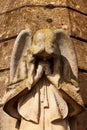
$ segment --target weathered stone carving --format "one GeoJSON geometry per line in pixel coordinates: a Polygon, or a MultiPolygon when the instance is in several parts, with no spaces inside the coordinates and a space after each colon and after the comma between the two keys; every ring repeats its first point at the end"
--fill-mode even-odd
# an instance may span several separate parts
{"type": "Polygon", "coordinates": [[[38,31],[33,36],[30,30],[23,30],[18,36],[15,42],[13,50],[11,59],[10,72],[10,84],[7,89],[7,91],[3,99],[4,107],[3,106],[4,111],[8,113],[11,116],[21,121],[21,123],[18,129],[21,130],[70,130],[70,128],[68,120],[69,118],[78,114],[82,111],[83,106],[83,102],[81,97],[79,91],[77,80],[78,76],[77,61],[75,52],[74,47],[70,39],[67,35],[63,30],[57,30],[53,31],[49,29],[42,29],[38,31]]]}

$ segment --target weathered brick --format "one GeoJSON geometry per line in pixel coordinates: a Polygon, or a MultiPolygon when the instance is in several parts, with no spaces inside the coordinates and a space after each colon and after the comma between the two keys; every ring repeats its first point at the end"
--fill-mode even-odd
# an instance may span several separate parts
{"type": "Polygon", "coordinates": [[[0,13],[2,13],[7,11],[12,10],[16,8],[19,8],[26,5],[29,6],[35,5],[36,6],[40,5],[43,6],[49,5],[58,6],[66,6],[67,4],[67,0],[0,0],[0,13]]]}
{"type": "Polygon", "coordinates": [[[0,70],[3,69],[9,68],[10,63],[10,59],[13,46],[14,42],[14,40],[8,40],[8,41],[0,43],[0,70]]]}
{"type": "Polygon", "coordinates": [[[82,113],[78,115],[77,120],[77,130],[87,130],[87,107],[86,109],[85,107],[84,112],[82,112],[82,113]]]}
{"type": "Polygon", "coordinates": [[[1,0],[0,3],[0,13],[2,13],[7,11],[12,10],[16,8],[19,8],[26,5],[29,6],[36,5],[34,6],[42,5],[43,6],[48,5],[59,6],[63,6],[67,7],[67,6],[82,12],[85,14],[87,14],[87,1],[85,0],[50,0],[52,1],[48,0],[18,0],[20,1],[16,0],[15,1],[13,0],[3,0],[5,1],[1,0]]]}
{"type": "Polygon", "coordinates": [[[60,28],[65,29],[69,34],[70,32],[69,17],[68,10],[63,8],[56,8],[49,10],[51,9],[45,8],[41,8],[33,7],[35,8],[26,7],[28,8],[24,8],[13,11],[10,13],[5,14],[1,16],[0,17],[0,27],[1,25],[0,32],[0,39],[2,39],[10,37],[16,35],[23,29],[29,28],[34,32],[39,29],[44,28],[58,29],[60,28]]]}
{"type": "Polygon", "coordinates": [[[72,31],[71,34],[76,37],[81,37],[79,38],[86,39],[87,41],[87,16],[81,14],[77,12],[70,10],[69,9],[70,14],[70,18],[71,30],[72,31]]]}
{"type": "Polygon", "coordinates": [[[67,0],[68,2],[67,1],[68,6],[79,11],[84,12],[82,13],[87,14],[87,0],[67,0]]]}
{"type": "Polygon", "coordinates": [[[78,62],[78,66],[80,69],[87,70],[87,43],[85,42],[79,41],[81,40],[72,39],[74,44],[77,55],[78,62]]]}
{"type": "Polygon", "coordinates": [[[79,72],[79,79],[78,77],[79,81],[79,85],[81,92],[82,97],[85,104],[87,105],[87,73],[83,72],[79,72]]]}
{"type": "Polygon", "coordinates": [[[0,72],[0,100],[2,98],[4,94],[8,84],[9,84],[9,71],[3,71],[5,72],[0,72]]]}
{"type": "Polygon", "coordinates": [[[33,1],[29,0],[18,0],[20,1],[16,0],[15,1],[13,0],[3,0],[5,1],[1,0],[0,2],[1,4],[0,5],[1,5],[0,9],[0,13],[11,10],[16,8],[20,8],[22,6],[29,5],[27,6],[34,5],[44,5],[42,6],[53,4],[51,5],[58,6],[66,6],[64,7],[68,6],[72,8],[82,12],[86,14],[87,14],[87,1],[85,0],[78,0],[80,1],[74,0],[50,0],[52,1],[48,0],[31,0],[33,1]]]}

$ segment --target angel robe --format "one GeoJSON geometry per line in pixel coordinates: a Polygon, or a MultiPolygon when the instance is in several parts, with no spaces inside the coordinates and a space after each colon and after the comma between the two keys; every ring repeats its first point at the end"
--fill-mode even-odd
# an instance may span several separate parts
{"type": "Polygon", "coordinates": [[[67,117],[68,113],[68,108],[67,104],[62,97],[60,93],[54,86],[50,81],[49,82],[45,76],[43,76],[40,80],[33,88],[28,94],[20,98],[18,105],[18,111],[22,118],[20,129],[21,130],[25,130],[23,129],[30,130],[60,130],[58,129],[64,130],[68,130],[67,125],[68,127],[67,123],[69,123],[64,119],[67,117]]]}

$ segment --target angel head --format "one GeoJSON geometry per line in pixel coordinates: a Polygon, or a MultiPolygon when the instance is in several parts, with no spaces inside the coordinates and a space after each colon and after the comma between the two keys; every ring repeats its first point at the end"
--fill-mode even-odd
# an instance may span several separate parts
{"type": "Polygon", "coordinates": [[[33,50],[32,54],[33,52],[33,55],[36,55],[41,56],[47,58],[45,57],[50,57],[55,55],[56,56],[60,55],[60,51],[58,45],[56,43],[56,37],[55,39],[56,36],[52,30],[48,29],[43,29],[39,30],[34,34],[31,48],[33,50]]]}

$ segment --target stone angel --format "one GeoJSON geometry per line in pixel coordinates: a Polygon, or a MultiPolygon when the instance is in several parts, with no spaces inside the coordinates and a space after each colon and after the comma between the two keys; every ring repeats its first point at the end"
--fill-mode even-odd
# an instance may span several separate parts
{"type": "Polygon", "coordinates": [[[21,121],[21,123],[19,129],[20,130],[69,130],[71,129],[69,123],[69,118],[75,116],[81,112],[83,108],[83,102],[79,91],[77,79],[78,77],[78,71],[76,54],[74,48],[73,44],[68,35],[62,30],[55,30],[55,31],[48,29],[40,29],[33,35],[31,31],[32,30],[25,30],[21,31],[16,39],[13,50],[11,58],[10,71],[10,83],[7,89],[7,91],[3,99],[3,110],[11,116],[21,121]]]}

